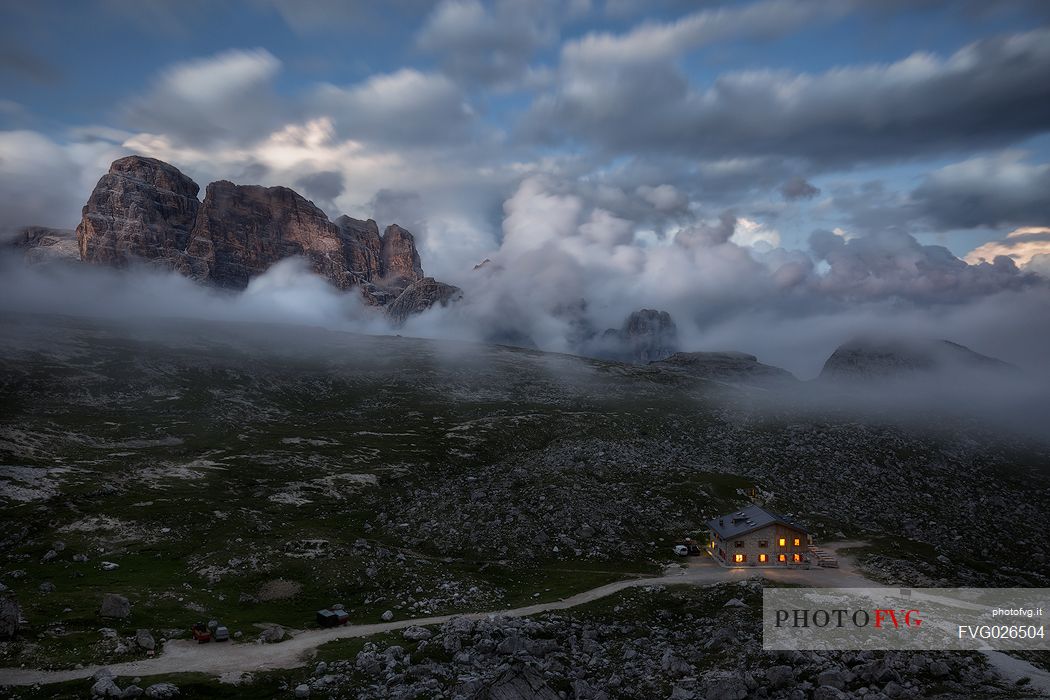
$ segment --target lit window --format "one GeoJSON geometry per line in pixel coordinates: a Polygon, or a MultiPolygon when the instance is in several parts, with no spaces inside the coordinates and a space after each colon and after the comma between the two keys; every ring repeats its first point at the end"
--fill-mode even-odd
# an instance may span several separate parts
{"type": "Polygon", "coordinates": [[[785,562],[787,561],[786,556],[785,554],[779,554],[778,557],[778,561],[781,562],[785,562]]]}
{"type": "Polygon", "coordinates": [[[759,562],[762,563],[766,563],[768,560],[768,555],[763,553],[759,554],[759,562]]]}
{"type": "Polygon", "coordinates": [[[793,553],[793,562],[796,563],[800,563],[801,561],[801,556],[799,553],[795,553],[794,555],[793,553]]]}
{"type": "Polygon", "coordinates": [[[782,537],[778,539],[778,545],[782,547],[786,546],[786,538],[782,537]]]}
{"type": "Polygon", "coordinates": [[[794,538],[793,543],[794,546],[796,547],[800,546],[801,542],[800,538],[794,538]]]}
{"type": "Polygon", "coordinates": [[[737,563],[741,563],[745,561],[745,555],[743,554],[735,554],[734,557],[734,562],[737,563]]]}

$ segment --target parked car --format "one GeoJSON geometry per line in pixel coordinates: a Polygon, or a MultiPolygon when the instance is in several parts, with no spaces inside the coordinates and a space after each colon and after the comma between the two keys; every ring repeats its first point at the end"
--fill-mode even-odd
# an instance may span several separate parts
{"type": "Polygon", "coordinates": [[[687,556],[689,553],[689,549],[686,545],[680,544],[674,547],[674,553],[679,556],[687,556]]]}
{"type": "Polygon", "coordinates": [[[222,625],[216,627],[213,637],[215,642],[224,642],[230,640],[230,635],[229,631],[227,627],[222,625]]]}
{"type": "Polygon", "coordinates": [[[210,642],[212,638],[211,632],[207,628],[204,623],[197,622],[191,627],[192,636],[197,642],[201,644],[210,642]]]}

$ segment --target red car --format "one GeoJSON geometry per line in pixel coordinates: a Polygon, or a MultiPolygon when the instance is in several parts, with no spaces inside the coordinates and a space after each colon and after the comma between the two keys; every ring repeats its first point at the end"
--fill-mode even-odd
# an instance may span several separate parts
{"type": "Polygon", "coordinates": [[[200,644],[211,642],[212,635],[206,626],[202,623],[197,623],[192,626],[191,630],[193,638],[200,644]]]}

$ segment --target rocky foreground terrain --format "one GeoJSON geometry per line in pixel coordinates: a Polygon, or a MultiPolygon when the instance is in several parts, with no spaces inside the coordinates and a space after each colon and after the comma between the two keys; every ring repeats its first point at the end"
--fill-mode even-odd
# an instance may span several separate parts
{"type": "MultiPolygon", "coordinates": [[[[893,585],[1050,586],[1044,530],[1050,514],[1050,449],[1045,442],[944,415],[925,423],[815,409],[784,395],[695,376],[675,364],[639,366],[494,346],[344,334],[312,329],[167,320],[120,323],[10,314],[0,317],[0,598],[0,666],[59,668],[144,658],[198,621],[219,620],[239,642],[274,643],[314,624],[315,609],[342,603],[356,624],[440,613],[493,610],[562,597],[624,576],[657,574],[672,558],[671,543],[700,529],[707,517],[739,507],[756,488],[772,508],[796,516],[821,540],[855,538],[869,543],[856,552],[868,576],[893,585]]],[[[963,655],[769,655],[758,650],[757,589],[639,589],[584,608],[520,620],[497,619],[323,646],[324,667],[241,678],[240,694],[292,696],[303,683],[314,695],[344,697],[843,697],[929,697],[1018,696],[980,660],[963,655]]],[[[138,686],[172,682],[187,696],[228,693],[211,678],[150,678],[138,686]]],[[[60,686],[70,696],[90,696],[91,682],[60,686]]],[[[21,697],[52,697],[59,689],[18,689],[21,697]]]]}

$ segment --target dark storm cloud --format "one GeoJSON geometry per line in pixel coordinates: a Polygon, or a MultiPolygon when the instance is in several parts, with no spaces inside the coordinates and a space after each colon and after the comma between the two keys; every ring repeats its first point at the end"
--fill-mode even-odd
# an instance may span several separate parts
{"type": "Polygon", "coordinates": [[[1050,164],[1031,165],[1021,161],[1019,155],[1009,153],[996,157],[976,158],[945,167],[930,174],[912,194],[912,199],[919,212],[938,226],[949,229],[1035,225],[1050,225],[1050,164]]]}
{"type": "Polygon", "coordinates": [[[786,200],[793,201],[803,199],[811,199],[820,194],[820,189],[814,186],[801,176],[795,176],[788,180],[781,186],[780,191],[783,196],[786,200]]]}
{"type": "Polygon", "coordinates": [[[944,58],[920,52],[892,64],[843,67],[812,75],[771,69],[724,73],[709,88],[691,84],[675,60],[706,38],[703,25],[684,32],[679,24],[644,27],[624,36],[592,35],[563,47],[555,90],[537,99],[525,124],[526,133],[547,140],[574,138],[613,152],[675,152],[708,158],[752,155],[797,157],[828,167],[1009,143],[1048,129],[1050,122],[1050,29],[977,41],[944,58]]]}

